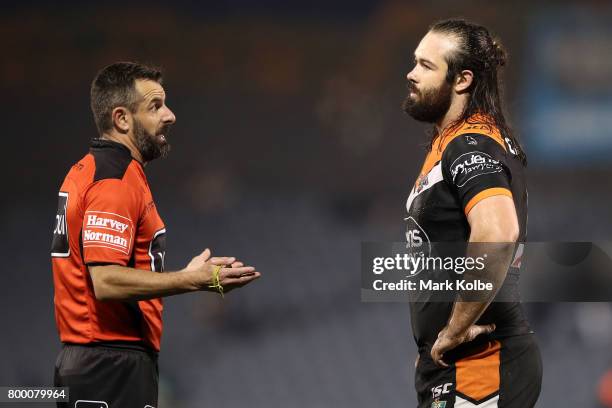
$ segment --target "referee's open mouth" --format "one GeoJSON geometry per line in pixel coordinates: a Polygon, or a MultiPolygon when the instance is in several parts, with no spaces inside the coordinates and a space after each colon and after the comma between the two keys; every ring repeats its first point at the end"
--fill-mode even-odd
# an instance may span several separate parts
{"type": "Polygon", "coordinates": [[[171,126],[167,125],[160,128],[156,135],[157,142],[161,144],[166,144],[168,143],[166,135],[170,132],[170,127],[171,126]]]}

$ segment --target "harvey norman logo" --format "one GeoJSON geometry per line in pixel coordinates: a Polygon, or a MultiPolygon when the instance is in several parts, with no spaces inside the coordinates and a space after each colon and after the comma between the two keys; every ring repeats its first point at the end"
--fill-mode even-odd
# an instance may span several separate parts
{"type": "Polygon", "coordinates": [[[111,218],[106,218],[95,215],[87,215],[86,226],[90,227],[91,226],[105,227],[115,231],[123,233],[129,227],[128,224],[121,222],[111,218]]]}
{"type": "Polygon", "coordinates": [[[83,231],[82,237],[83,241],[83,247],[99,247],[111,249],[127,254],[129,253],[132,236],[132,221],[128,218],[115,213],[95,211],[87,211],[85,215],[83,231]]]}

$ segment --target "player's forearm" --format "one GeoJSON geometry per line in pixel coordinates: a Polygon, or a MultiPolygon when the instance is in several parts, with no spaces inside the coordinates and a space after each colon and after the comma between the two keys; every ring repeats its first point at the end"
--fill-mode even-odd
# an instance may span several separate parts
{"type": "Polygon", "coordinates": [[[193,275],[193,271],[184,271],[165,273],[159,273],[114,265],[96,266],[90,268],[95,295],[98,300],[141,300],[164,297],[178,294],[200,290],[193,275]]]}
{"type": "Polygon", "coordinates": [[[503,284],[510,264],[516,238],[516,233],[485,233],[475,230],[470,237],[470,242],[468,246],[467,256],[475,259],[484,256],[486,260],[484,269],[480,271],[474,270],[465,273],[462,278],[468,281],[481,280],[492,283],[493,290],[473,291],[460,291],[455,302],[447,327],[451,336],[463,333],[480,318],[503,284]]]}
{"type": "Polygon", "coordinates": [[[490,302],[455,302],[447,327],[448,335],[452,337],[458,336],[466,332],[470,326],[474,324],[488,306],[490,302]]]}

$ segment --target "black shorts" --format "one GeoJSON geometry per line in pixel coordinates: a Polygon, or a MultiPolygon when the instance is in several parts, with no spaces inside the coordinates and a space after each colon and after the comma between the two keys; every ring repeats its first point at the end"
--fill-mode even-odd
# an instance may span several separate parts
{"type": "Polygon", "coordinates": [[[540,393],[542,378],[542,363],[539,349],[532,334],[528,334],[489,341],[473,349],[468,353],[454,357],[450,354],[447,360],[445,355],[444,361],[449,364],[448,368],[439,367],[434,364],[429,354],[424,352],[420,356],[416,371],[415,384],[418,395],[418,408],[466,408],[470,407],[487,408],[529,408],[534,407],[540,393]]]}
{"type": "Polygon", "coordinates": [[[157,406],[158,390],[158,375],[157,354],[153,352],[148,352],[143,348],[133,347],[122,345],[86,345],[64,344],[58,356],[55,368],[54,385],[58,387],[69,387],[69,403],[56,403],[59,408],[148,408],[157,406]]]}

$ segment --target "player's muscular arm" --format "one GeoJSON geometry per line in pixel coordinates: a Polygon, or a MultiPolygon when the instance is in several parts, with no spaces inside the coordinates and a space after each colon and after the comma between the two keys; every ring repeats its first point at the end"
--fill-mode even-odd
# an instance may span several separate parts
{"type": "Polygon", "coordinates": [[[487,198],[477,203],[469,213],[467,217],[471,228],[470,239],[470,247],[467,255],[471,257],[483,256],[482,252],[489,252],[485,270],[487,281],[492,282],[495,289],[493,293],[489,293],[485,301],[474,302],[460,301],[455,302],[448,324],[440,333],[436,342],[432,348],[431,354],[434,361],[441,366],[446,365],[442,359],[444,352],[452,349],[462,343],[470,341],[480,334],[493,332],[495,325],[478,326],[473,325],[482,314],[493,299],[496,292],[503,283],[510,264],[514,246],[519,234],[518,220],[512,198],[500,195],[487,198]],[[473,243],[488,243],[483,245],[473,243]]]}
{"type": "Polygon", "coordinates": [[[115,265],[98,265],[89,267],[95,295],[98,300],[142,300],[169,296],[193,291],[208,290],[213,281],[213,267],[220,265],[229,265],[220,269],[219,274],[219,282],[223,287],[225,292],[244,285],[258,278],[260,274],[251,266],[245,266],[231,257],[211,257],[208,249],[201,254],[197,256],[183,269],[177,272],[159,273],[115,265]]]}
{"type": "MultiPolygon", "coordinates": [[[[487,198],[475,205],[468,215],[468,221],[471,228],[470,243],[485,243],[484,245],[470,244],[468,256],[478,257],[490,251],[486,264],[486,278],[491,281],[497,290],[504,281],[511,260],[513,249],[519,233],[519,227],[513,200],[509,197],[500,195],[487,198]]],[[[493,298],[492,293],[487,302],[456,302],[454,306],[448,326],[451,336],[463,333],[479,318],[493,298]]]]}

